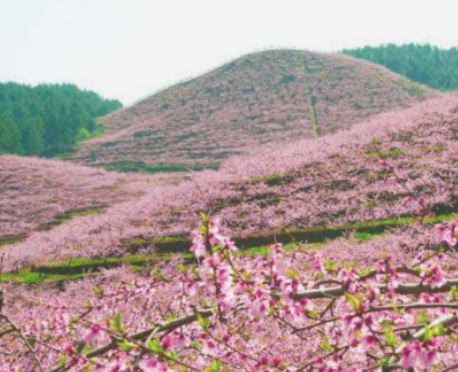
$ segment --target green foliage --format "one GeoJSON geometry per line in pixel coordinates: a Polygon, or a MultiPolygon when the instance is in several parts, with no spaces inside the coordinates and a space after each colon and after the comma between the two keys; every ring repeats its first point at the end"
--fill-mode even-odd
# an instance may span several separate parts
{"type": "Polygon", "coordinates": [[[110,323],[112,330],[115,332],[123,334],[125,333],[125,330],[122,324],[122,318],[120,313],[116,313],[116,314],[113,319],[108,319],[110,323]]]}
{"type": "Polygon", "coordinates": [[[10,115],[5,114],[4,117],[0,116],[0,154],[9,153],[16,153],[21,151],[20,137],[20,133],[18,129],[15,125],[10,115]]]}
{"type": "Polygon", "coordinates": [[[161,345],[160,340],[156,339],[155,339],[148,341],[148,348],[154,353],[158,354],[162,353],[163,350],[161,345]]]}
{"type": "Polygon", "coordinates": [[[28,155],[39,155],[50,156],[67,151],[77,142],[99,135],[103,132],[103,128],[96,123],[96,118],[122,107],[120,101],[104,99],[94,92],[81,90],[74,85],[66,84],[58,84],[52,85],[44,84],[32,87],[15,83],[2,83],[0,87],[0,153],[14,153],[28,155]]]}
{"type": "Polygon", "coordinates": [[[213,371],[211,372],[218,372],[220,371],[221,363],[219,359],[217,359],[213,361],[211,370],[213,371]]]}
{"type": "Polygon", "coordinates": [[[290,183],[300,176],[301,175],[297,172],[293,171],[281,174],[276,174],[276,173],[265,176],[258,177],[254,178],[253,182],[265,182],[266,185],[271,186],[285,185],[290,183]]]}
{"type": "Polygon", "coordinates": [[[427,98],[427,95],[425,91],[421,86],[406,78],[402,76],[395,80],[394,79],[394,83],[395,83],[402,88],[411,96],[416,98],[421,101],[427,98]]]}
{"type": "Polygon", "coordinates": [[[91,133],[85,128],[80,128],[80,129],[77,134],[75,139],[77,143],[78,142],[82,142],[90,138],[91,137],[91,133]]]}
{"type": "Polygon", "coordinates": [[[389,158],[393,158],[403,153],[402,149],[401,149],[397,147],[391,147],[390,149],[385,151],[380,151],[382,150],[378,149],[374,151],[371,149],[366,153],[370,156],[374,156],[383,159],[389,158]]]}
{"type": "Polygon", "coordinates": [[[399,342],[396,337],[392,328],[386,328],[384,331],[386,339],[387,345],[391,346],[395,346],[399,344],[399,342]]]}
{"type": "Polygon", "coordinates": [[[154,134],[154,131],[149,130],[147,131],[140,131],[133,133],[133,137],[139,138],[140,137],[145,137],[150,136],[154,134]]]}
{"type": "Polygon", "coordinates": [[[328,338],[326,337],[325,337],[320,345],[321,349],[327,352],[331,352],[333,349],[330,343],[328,338]]]}
{"type": "Polygon", "coordinates": [[[111,171],[125,172],[130,173],[130,172],[151,173],[158,173],[179,172],[198,171],[206,169],[218,169],[218,163],[198,164],[192,165],[180,163],[170,163],[148,164],[141,162],[136,162],[122,161],[124,162],[119,162],[104,164],[97,164],[106,170],[111,171]]]}
{"type": "MultiPolygon", "coordinates": [[[[393,71],[405,76],[411,80],[417,82],[427,85],[433,88],[445,91],[454,90],[458,88],[458,48],[454,47],[450,49],[443,49],[427,44],[422,45],[413,43],[401,45],[388,44],[375,47],[367,46],[362,48],[346,50],[342,52],[357,58],[365,59],[384,66],[393,71]]],[[[413,95],[424,94],[404,81],[399,81],[413,95]]]]}

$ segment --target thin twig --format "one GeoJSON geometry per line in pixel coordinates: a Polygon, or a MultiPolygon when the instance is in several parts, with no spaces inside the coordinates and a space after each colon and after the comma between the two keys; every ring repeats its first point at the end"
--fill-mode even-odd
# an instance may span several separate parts
{"type": "Polygon", "coordinates": [[[4,320],[11,326],[21,339],[31,354],[33,359],[37,365],[40,371],[40,372],[44,372],[44,371],[40,362],[38,359],[34,350],[25,336],[16,324],[4,314],[0,314],[0,318],[4,320]]]}

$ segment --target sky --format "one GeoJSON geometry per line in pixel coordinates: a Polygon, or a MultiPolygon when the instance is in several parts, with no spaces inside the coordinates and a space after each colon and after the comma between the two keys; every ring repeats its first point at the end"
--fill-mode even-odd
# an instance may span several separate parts
{"type": "Polygon", "coordinates": [[[244,54],[267,49],[280,48],[305,49],[315,51],[338,51],[342,49],[387,43],[429,43],[445,48],[458,46],[458,1],[454,0],[311,0],[283,0],[279,1],[235,0],[0,0],[0,82],[12,81],[33,85],[41,83],[73,83],[84,89],[94,90],[105,98],[116,98],[129,105],[175,83],[195,77],[244,54]]]}

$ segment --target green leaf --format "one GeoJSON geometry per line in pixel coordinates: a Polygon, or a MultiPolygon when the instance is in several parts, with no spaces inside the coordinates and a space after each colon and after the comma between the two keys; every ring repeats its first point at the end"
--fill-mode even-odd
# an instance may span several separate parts
{"type": "Polygon", "coordinates": [[[454,301],[458,299],[458,287],[456,286],[452,286],[450,293],[450,299],[454,301]]]}
{"type": "Polygon", "coordinates": [[[287,275],[292,279],[294,279],[298,277],[298,274],[294,269],[290,268],[289,270],[288,268],[287,275]]]}
{"type": "Polygon", "coordinates": [[[345,297],[348,303],[349,302],[351,304],[355,311],[356,312],[358,311],[360,307],[360,303],[356,298],[356,297],[347,292],[346,294],[345,292],[345,297]]]}
{"type": "Polygon", "coordinates": [[[148,348],[155,353],[159,354],[163,352],[162,347],[159,339],[151,339],[148,344],[148,348]]]}
{"type": "Polygon", "coordinates": [[[116,332],[120,333],[124,333],[125,331],[122,325],[121,313],[116,313],[116,314],[113,320],[111,321],[110,322],[112,329],[116,332]]]}
{"type": "Polygon", "coordinates": [[[67,355],[65,354],[61,354],[59,357],[59,365],[65,366],[67,361],[67,355]]]}
{"type": "Polygon", "coordinates": [[[186,266],[182,263],[180,263],[177,265],[177,269],[181,272],[180,273],[184,275],[185,274],[187,270],[186,266]]]}
{"type": "Polygon", "coordinates": [[[437,336],[442,336],[444,333],[445,332],[444,327],[442,323],[439,324],[433,327],[427,326],[425,327],[424,332],[423,340],[426,341],[430,340],[432,337],[437,336]]]}
{"type": "Polygon", "coordinates": [[[102,296],[103,294],[103,289],[98,285],[97,284],[94,288],[94,294],[97,296],[102,296]]]}
{"type": "Polygon", "coordinates": [[[174,360],[178,360],[178,354],[174,351],[170,351],[166,352],[166,354],[170,359],[174,360]]]}
{"type": "Polygon", "coordinates": [[[130,351],[136,346],[127,340],[124,339],[120,341],[119,340],[118,345],[121,350],[129,352],[130,351]]]}
{"type": "Polygon", "coordinates": [[[426,341],[432,338],[433,336],[433,330],[431,328],[427,327],[425,327],[424,332],[423,340],[424,339],[426,341]]]}
{"type": "Polygon", "coordinates": [[[395,336],[392,328],[388,328],[384,330],[385,335],[387,344],[389,346],[394,346],[398,344],[398,341],[395,336]]]}
{"type": "Polygon", "coordinates": [[[156,280],[161,281],[161,282],[165,280],[165,279],[162,273],[159,269],[155,268],[154,267],[151,271],[151,273],[155,275],[156,280]]]}
{"type": "Polygon", "coordinates": [[[211,247],[212,253],[217,253],[221,251],[222,250],[222,246],[220,245],[216,245],[211,247]]]}
{"type": "Polygon", "coordinates": [[[197,320],[199,324],[205,332],[207,332],[209,328],[209,324],[210,325],[208,320],[203,318],[200,314],[197,314],[197,320]]]}
{"type": "Polygon", "coordinates": [[[213,361],[212,366],[212,372],[219,372],[221,364],[220,360],[217,359],[213,361]]]}
{"type": "Polygon", "coordinates": [[[200,219],[203,224],[205,224],[209,222],[209,217],[203,212],[201,212],[200,215],[200,219]]]}
{"type": "Polygon", "coordinates": [[[323,349],[325,351],[329,352],[333,350],[329,342],[329,340],[326,336],[326,339],[325,337],[320,345],[321,349],[323,349]]]}
{"type": "Polygon", "coordinates": [[[428,313],[426,312],[422,312],[419,316],[419,322],[425,325],[426,326],[428,326],[430,322],[430,317],[428,313]]]}
{"type": "Polygon", "coordinates": [[[27,338],[28,343],[29,343],[32,348],[35,348],[36,342],[37,341],[33,338],[27,338]]]}
{"type": "Polygon", "coordinates": [[[165,317],[164,320],[167,322],[173,321],[173,320],[177,319],[177,318],[176,314],[172,313],[168,313],[165,317]]]}
{"type": "Polygon", "coordinates": [[[381,365],[382,372],[388,371],[391,365],[390,359],[382,359],[380,362],[380,367],[381,365]]]}
{"type": "Polygon", "coordinates": [[[326,271],[331,273],[335,271],[335,261],[334,261],[331,259],[325,261],[324,266],[326,270],[326,271]]]}

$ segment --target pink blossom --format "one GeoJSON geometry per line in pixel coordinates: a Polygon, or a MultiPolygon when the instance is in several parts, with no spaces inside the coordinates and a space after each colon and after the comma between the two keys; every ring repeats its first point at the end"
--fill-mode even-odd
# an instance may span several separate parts
{"type": "Polygon", "coordinates": [[[83,338],[83,341],[87,343],[95,342],[98,343],[102,343],[107,341],[108,337],[107,335],[100,324],[93,324],[89,330],[88,330],[83,338]]]}
{"type": "Polygon", "coordinates": [[[439,266],[435,264],[428,263],[425,265],[421,265],[421,271],[420,275],[423,279],[425,284],[429,285],[433,288],[438,288],[442,286],[446,283],[446,279],[442,270],[439,266]]]}
{"type": "Polygon", "coordinates": [[[216,344],[212,340],[208,340],[203,343],[202,352],[203,353],[214,357],[217,356],[218,352],[218,350],[216,344]]]}
{"type": "Polygon", "coordinates": [[[170,369],[168,365],[166,363],[162,363],[157,360],[158,359],[152,358],[147,358],[149,359],[144,359],[139,363],[139,367],[141,368],[143,372],[175,372],[175,370],[170,369]]]}
{"type": "Polygon", "coordinates": [[[207,253],[204,241],[202,239],[201,233],[198,231],[194,231],[192,232],[193,240],[193,244],[190,249],[191,252],[194,252],[196,258],[204,257],[207,253]]]}
{"type": "Polygon", "coordinates": [[[408,345],[405,345],[402,349],[401,365],[405,368],[415,367],[428,369],[434,361],[437,355],[437,350],[440,345],[439,339],[436,336],[428,341],[424,344],[417,340],[415,340],[408,345]]]}

